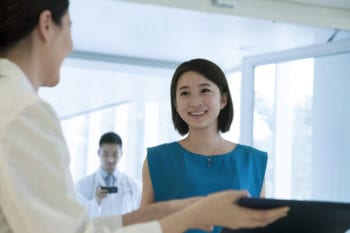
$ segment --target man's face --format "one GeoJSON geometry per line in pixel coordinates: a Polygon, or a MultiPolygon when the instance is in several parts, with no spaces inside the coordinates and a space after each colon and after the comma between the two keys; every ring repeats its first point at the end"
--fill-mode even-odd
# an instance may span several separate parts
{"type": "Polygon", "coordinates": [[[112,144],[106,143],[108,144],[102,144],[98,151],[98,154],[100,158],[102,168],[107,172],[113,172],[115,169],[122,155],[122,150],[120,146],[116,144],[112,144]]]}

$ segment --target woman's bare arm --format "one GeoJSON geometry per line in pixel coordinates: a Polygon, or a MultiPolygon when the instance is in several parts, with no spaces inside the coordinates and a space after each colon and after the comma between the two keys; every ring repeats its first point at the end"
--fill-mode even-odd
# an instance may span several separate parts
{"type": "Polygon", "coordinates": [[[143,165],[142,172],[142,195],[140,207],[142,207],[150,204],[154,202],[154,193],[152,183],[150,176],[147,158],[146,158],[143,165]]]}
{"type": "Polygon", "coordinates": [[[194,197],[192,198],[182,199],[153,203],[139,208],[139,209],[123,215],[122,217],[123,221],[123,226],[126,226],[132,224],[151,221],[160,219],[164,217],[179,211],[192,204],[202,199],[204,197],[194,197]]]}

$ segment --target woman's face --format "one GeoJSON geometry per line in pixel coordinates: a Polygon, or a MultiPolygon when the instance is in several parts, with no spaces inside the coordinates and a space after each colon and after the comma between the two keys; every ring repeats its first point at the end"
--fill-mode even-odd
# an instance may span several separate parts
{"type": "Polygon", "coordinates": [[[176,109],[181,118],[188,124],[190,130],[196,128],[217,127],[217,118],[221,110],[221,109],[225,107],[227,102],[226,97],[222,96],[218,87],[215,83],[209,80],[202,75],[193,71],[189,71],[182,74],[179,79],[176,88],[176,109]]]}
{"type": "Polygon", "coordinates": [[[49,86],[49,87],[57,85],[59,81],[60,77],[59,72],[60,74],[60,68],[66,56],[72,51],[73,47],[72,39],[71,34],[71,27],[72,23],[70,17],[68,10],[62,18],[62,22],[61,25],[54,24],[53,28],[53,32],[51,40],[47,50],[47,56],[45,77],[45,81],[42,86],[49,86]]]}

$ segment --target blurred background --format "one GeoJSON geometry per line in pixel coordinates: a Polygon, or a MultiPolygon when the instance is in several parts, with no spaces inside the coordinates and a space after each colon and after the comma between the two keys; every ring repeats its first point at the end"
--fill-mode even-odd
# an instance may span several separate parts
{"type": "Polygon", "coordinates": [[[114,131],[122,136],[124,144],[124,156],[121,162],[121,169],[141,183],[141,170],[147,147],[181,139],[172,124],[170,105],[170,81],[175,68],[184,61],[199,57],[211,60],[219,65],[225,72],[229,81],[235,109],[234,121],[230,131],[223,136],[235,142],[254,146],[269,153],[269,158],[266,176],[266,197],[329,200],[350,202],[350,150],[348,145],[350,141],[350,51],[350,1],[344,0],[162,0],[71,0],[70,12],[73,23],[72,32],[75,49],[66,60],[61,71],[61,82],[56,88],[41,89],[39,94],[51,103],[57,112],[71,153],[71,169],[74,180],[91,173],[99,166],[97,151],[99,138],[105,131],[114,131]]]}

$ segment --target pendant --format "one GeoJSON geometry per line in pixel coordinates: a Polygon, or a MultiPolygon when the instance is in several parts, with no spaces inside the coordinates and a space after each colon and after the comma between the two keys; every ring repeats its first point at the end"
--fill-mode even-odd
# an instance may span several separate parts
{"type": "Polygon", "coordinates": [[[210,155],[207,159],[207,165],[210,169],[211,165],[211,157],[210,155]]]}

